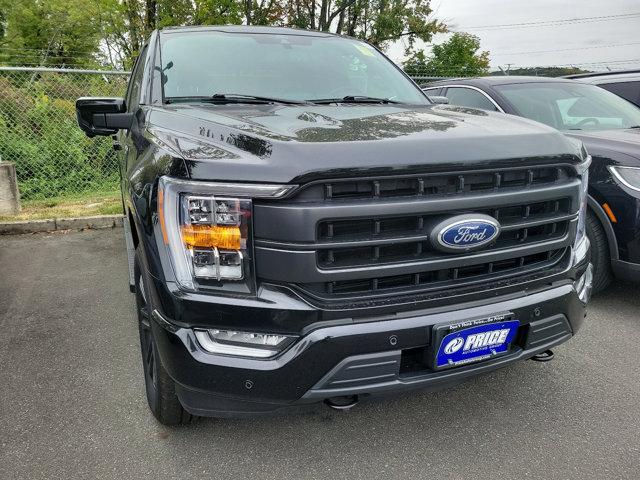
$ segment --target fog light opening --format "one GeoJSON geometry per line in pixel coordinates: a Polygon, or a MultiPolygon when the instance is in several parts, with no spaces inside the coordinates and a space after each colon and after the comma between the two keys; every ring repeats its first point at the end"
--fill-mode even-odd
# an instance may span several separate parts
{"type": "Polygon", "coordinates": [[[281,352],[293,342],[296,337],[287,335],[277,334],[259,333],[217,329],[208,329],[206,330],[194,330],[196,338],[201,347],[208,353],[259,358],[269,358],[274,356],[281,352]]]}

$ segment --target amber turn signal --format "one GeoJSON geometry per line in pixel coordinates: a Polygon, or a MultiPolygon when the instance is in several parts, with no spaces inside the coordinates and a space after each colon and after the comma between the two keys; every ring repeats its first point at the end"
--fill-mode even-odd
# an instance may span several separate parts
{"type": "Polygon", "coordinates": [[[182,239],[187,248],[201,247],[206,248],[212,248],[216,247],[225,250],[241,250],[241,235],[240,228],[236,226],[189,225],[181,226],[182,239]]]}
{"type": "Polygon", "coordinates": [[[602,206],[605,212],[609,218],[612,223],[617,223],[617,218],[608,204],[609,203],[603,203],[602,206]]]}

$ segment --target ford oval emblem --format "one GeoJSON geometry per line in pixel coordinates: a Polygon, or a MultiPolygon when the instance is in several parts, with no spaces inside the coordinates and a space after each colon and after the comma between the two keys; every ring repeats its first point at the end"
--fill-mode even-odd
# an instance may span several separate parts
{"type": "Polygon", "coordinates": [[[467,251],[477,249],[490,243],[497,238],[500,232],[500,225],[498,221],[488,215],[476,214],[456,216],[443,221],[436,225],[432,232],[431,237],[432,244],[442,251],[451,252],[467,251]]]}

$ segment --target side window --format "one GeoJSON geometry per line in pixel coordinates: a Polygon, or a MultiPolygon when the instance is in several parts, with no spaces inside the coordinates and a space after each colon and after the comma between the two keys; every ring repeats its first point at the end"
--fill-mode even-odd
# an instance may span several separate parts
{"type": "Polygon", "coordinates": [[[595,98],[583,96],[578,97],[558,99],[555,102],[561,115],[564,128],[578,128],[583,129],[582,124],[593,125],[603,128],[623,128],[625,121],[624,115],[610,109],[607,104],[595,98]]]}
{"type": "Polygon", "coordinates": [[[139,106],[139,104],[142,81],[144,66],[147,50],[147,46],[145,46],[135,63],[128,89],[126,100],[128,110],[131,111],[139,106]]]}
{"type": "Polygon", "coordinates": [[[446,95],[449,100],[450,104],[473,108],[493,111],[497,111],[497,109],[491,101],[483,94],[473,89],[461,87],[449,87],[447,90],[446,95]]]}
{"type": "Polygon", "coordinates": [[[639,106],[640,106],[640,81],[634,81],[630,82],[611,83],[597,85],[631,102],[639,106]]]}

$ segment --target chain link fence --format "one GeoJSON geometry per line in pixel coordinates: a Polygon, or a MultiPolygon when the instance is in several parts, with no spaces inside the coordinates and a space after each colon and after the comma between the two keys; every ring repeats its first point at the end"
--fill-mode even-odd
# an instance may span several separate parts
{"type": "Polygon", "coordinates": [[[106,192],[115,192],[118,188],[118,162],[109,137],[87,138],[77,125],[75,111],[75,100],[82,96],[124,97],[129,72],[16,67],[0,67],[0,159],[15,163],[20,191],[22,200],[34,200],[106,192]]]}
{"type": "Polygon", "coordinates": [[[439,76],[423,74],[411,74],[409,75],[418,85],[423,86],[431,82],[442,80],[446,80],[452,78],[451,76],[439,76]]]}

